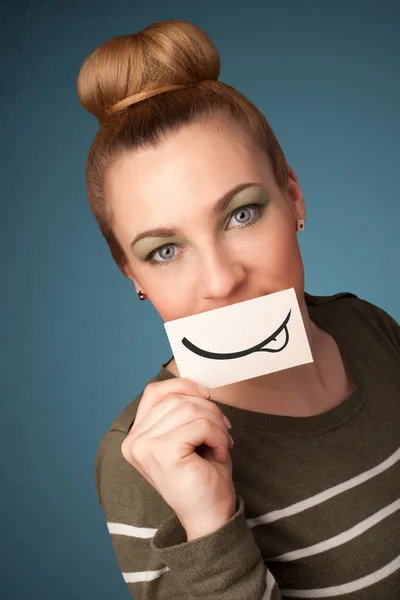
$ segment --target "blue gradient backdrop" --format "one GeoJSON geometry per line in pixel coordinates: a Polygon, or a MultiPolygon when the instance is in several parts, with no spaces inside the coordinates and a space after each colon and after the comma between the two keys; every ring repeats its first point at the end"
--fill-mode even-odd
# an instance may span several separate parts
{"type": "Polygon", "coordinates": [[[137,301],[132,284],[118,272],[87,205],[84,176],[86,158],[98,123],[78,105],[75,80],[82,62],[93,48],[111,36],[134,32],[156,21],[170,18],[188,20],[206,29],[216,44],[222,60],[221,80],[233,85],[249,97],[266,114],[302,186],[309,214],[301,243],[306,272],[306,290],[317,295],[350,290],[382,307],[400,321],[399,253],[400,47],[400,3],[395,1],[214,1],[192,2],[156,0],[152,2],[75,0],[10,1],[1,3],[1,217],[2,323],[1,327],[0,510],[1,525],[0,596],[6,600],[81,600],[121,600],[130,597],[118,568],[94,486],[93,467],[99,440],[117,414],[141,389],[170,353],[160,317],[150,305],[137,301]]]}

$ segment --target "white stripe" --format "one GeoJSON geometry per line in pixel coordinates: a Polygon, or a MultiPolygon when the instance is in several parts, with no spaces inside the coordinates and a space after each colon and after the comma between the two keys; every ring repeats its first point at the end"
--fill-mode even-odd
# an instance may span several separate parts
{"type": "MultiPolygon", "coordinates": [[[[361,474],[333,487],[283,509],[275,510],[255,518],[250,519],[246,519],[247,525],[251,528],[256,526],[273,522],[278,520],[301,512],[324,502],[337,495],[365,482],[388,469],[400,460],[400,448],[387,459],[375,467],[361,474]]],[[[125,535],[130,537],[145,538],[153,538],[158,529],[140,527],[116,523],[107,522],[107,524],[110,534],[125,535]]]]}
{"type": "Polygon", "coordinates": [[[357,591],[369,587],[391,575],[400,568],[400,556],[399,556],[380,569],[364,577],[341,585],[324,588],[317,588],[304,590],[288,589],[281,589],[280,591],[282,595],[292,598],[320,598],[335,597],[357,591]]]}
{"type": "Polygon", "coordinates": [[[331,549],[339,546],[355,538],[395,512],[400,509],[400,499],[399,499],[374,514],[341,534],[335,536],[314,545],[301,549],[283,554],[272,558],[268,558],[268,562],[271,561],[285,562],[297,560],[301,558],[314,555],[331,549]]]}
{"type": "Polygon", "coordinates": [[[107,522],[107,526],[110,534],[123,535],[131,537],[142,538],[152,538],[156,533],[158,529],[139,527],[118,523],[107,522]]]}
{"type": "MultiPolygon", "coordinates": [[[[270,523],[297,513],[322,503],[327,500],[369,480],[388,469],[400,460],[400,448],[387,459],[375,467],[361,474],[333,487],[283,509],[272,511],[256,518],[246,520],[249,527],[270,523]]],[[[281,594],[292,598],[325,598],[345,594],[365,588],[387,577],[400,568],[400,557],[396,557],[391,563],[369,575],[345,584],[326,588],[319,588],[304,590],[288,589],[280,590],[281,594]]],[[[349,530],[320,543],[305,549],[290,552],[268,560],[282,561],[295,560],[301,557],[314,554],[342,544],[360,534],[399,509],[399,500],[391,504],[349,530]]],[[[107,524],[110,534],[124,535],[139,538],[153,538],[156,532],[157,528],[147,528],[108,522],[107,524]]],[[[122,574],[126,583],[144,582],[156,579],[169,570],[168,566],[156,571],[128,572],[122,574]]],[[[263,600],[270,600],[276,582],[268,569],[266,579],[267,585],[263,600]]]]}
{"type": "MultiPolygon", "coordinates": [[[[158,578],[165,572],[170,571],[169,567],[165,567],[165,568],[155,571],[128,572],[122,573],[122,575],[126,583],[148,582],[152,581],[158,578]]],[[[271,572],[267,569],[266,586],[266,590],[262,600],[270,600],[272,592],[274,588],[276,582],[271,572]]]]}
{"type": "Polygon", "coordinates": [[[378,465],[348,480],[333,487],[283,509],[275,510],[255,518],[247,519],[247,523],[250,528],[260,525],[270,523],[278,520],[301,512],[324,502],[333,497],[359,485],[378,475],[388,469],[400,460],[400,448],[387,459],[378,465]]]}
{"type": "Polygon", "coordinates": [[[262,600],[270,600],[272,595],[272,592],[276,582],[272,574],[269,570],[267,570],[266,585],[266,590],[263,596],[262,600]]]}
{"type": "Polygon", "coordinates": [[[164,572],[169,571],[169,567],[165,567],[157,571],[152,571],[130,572],[122,573],[124,579],[126,583],[148,582],[156,579],[160,577],[164,572]]]}

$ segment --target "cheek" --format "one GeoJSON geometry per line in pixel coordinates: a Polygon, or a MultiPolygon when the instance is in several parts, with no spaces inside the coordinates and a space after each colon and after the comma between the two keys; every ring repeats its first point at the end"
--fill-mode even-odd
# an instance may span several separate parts
{"type": "Polygon", "coordinates": [[[248,254],[251,258],[252,264],[275,271],[276,269],[281,268],[288,271],[298,263],[299,255],[299,250],[295,228],[291,221],[283,219],[261,229],[256,237],[249,239],[248,250],[248,254]]]}
{"type": "Polygon", "coordinates": [[[251,246],[251,251],[249,245],[251,265],[254,273],[264,281],[267,289],[283,290],[292,287],[301,295],[304,282],[304,278],[303,265],[295,228],[295,224],[290,220],[282,219],[280,223],[276,222],[275,226],[266,227],[260,234],[251,246]]]}
{"type": "Polygon", "coordinates": [[[192,298],[193,286],[183,277],[177,280],[175,277],[167,276],[168,267],[162,267],[153,269],[158,273],[149,273],[146,278],[147,287],[143,287],[148,290],[148,294],[154,307],[164,322],[174,320],[191,314],[194,304],[194,298],[192,298]]]}
{"type": "Polygon", "coordinates": [[[151,301],[154,307],[164,322],[174,320],[182,316],[186,316],[184,312],[183,304],[177,300],[176,294],[165,295],[161,295],[153,293],[151,296],[151,301]]]}

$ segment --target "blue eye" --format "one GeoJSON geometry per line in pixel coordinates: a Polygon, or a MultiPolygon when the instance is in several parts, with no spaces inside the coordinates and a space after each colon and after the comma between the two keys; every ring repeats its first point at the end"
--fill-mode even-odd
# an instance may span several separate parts
{"type": "MultiPolygon", "coordinates": [[[[247,205],[234,210],[231,214],[230,218],[228,222],[235,217],[236,223],[240,226],[248,226],[258,221],[262,215],[262,211],[265,207],[264,205],[256,204],[250,204],[252,205],[247,205]]],[[[236,227],[227,227],[228,230],[236,227]]]]}
{"type": "Polygon", "coordinates": [[[145,261],[148,261],[154,264],[161,265],[169,264],[168,263],[175,258],[175,254],[173,250],[176,246],[176,244],[170,243],[162,246],[152,251],[145,259],[145,261]],[[158,255],[161,259],[161,260],[154,258],[158,255]]]}

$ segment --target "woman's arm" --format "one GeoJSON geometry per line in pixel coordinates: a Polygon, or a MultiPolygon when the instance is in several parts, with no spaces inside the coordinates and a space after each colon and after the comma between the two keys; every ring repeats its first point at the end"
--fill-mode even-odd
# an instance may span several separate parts
{"type": "Polygon", "coordinates": [[[121,454],[121,445],[126,433],[118,431],[110,431],[102,438],[96,459],[95,474],[97,495],[106,519],[117,561],[132,597],[136,600],[154,599],[165,600],[188,600],[194,597],[199,600],[281,600],[281,595],[271,573],[267,570],[253,536],[246,523],[243,499],[237,498],[237,511],[227,523],[211,534],[187,542],[186,533],[174,512],[141,474],[128,463],[121,454]]]}

